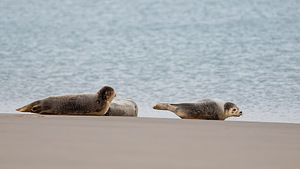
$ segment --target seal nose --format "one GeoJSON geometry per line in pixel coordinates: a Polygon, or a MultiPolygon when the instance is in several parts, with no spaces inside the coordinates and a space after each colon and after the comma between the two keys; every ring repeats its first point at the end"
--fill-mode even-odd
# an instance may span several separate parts
{"type": "Polygon", "coordinates": [[[243,114],[241,110],[240,112],[241,116],[243,114]]]}

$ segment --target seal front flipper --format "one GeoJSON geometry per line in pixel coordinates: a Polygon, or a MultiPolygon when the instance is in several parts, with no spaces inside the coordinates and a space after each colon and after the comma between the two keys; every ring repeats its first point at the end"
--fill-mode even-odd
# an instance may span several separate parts
{"type": "Polygon", "coordinates": [[[39,113],[41,110],[40,100],[33,102],[20,108],[16,109],[18,111],[22,112],[26,112],[39,113]]]}

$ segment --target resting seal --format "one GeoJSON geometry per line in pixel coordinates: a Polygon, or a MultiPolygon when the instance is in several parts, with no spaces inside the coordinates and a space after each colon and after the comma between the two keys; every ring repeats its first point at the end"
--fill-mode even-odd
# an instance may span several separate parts
{"type": "Polygon", "coordinates": [[[115,92],[113,88],[108,86],[103,86],[97,93],[91,94],[79,94],[69,95],[53,96],[38,100],[16,110],[22,112],[29,112],[42,114],[65,115],[94,115],[101,116],[105,114],[109,107],[109,105],[115,96],[115,92]]]}
{"type": "Polygon", "coordinates": [[[131,116],[136,117],[138,113],[138,109],[137,105],[134,101],[133,99],[127,98],[125,99],[114,99],[111,103],[108,110],[105,114],[105,116],[131,116]]]}
{"type": "Polygon", "coordinates": [[[242,111],[240,111],[238,107],[233,103],[229,102],[225,102],[221,100],[217,99],[202,99],[204,100],[200,100],[190,103],[171,104],[167,103],[159,103],[154,106],[153,105],[153,109],[162,110],[167,110],[171,111],[183,119],[198,119],[217,120],[224,120],[229,117],[233,116],[238,117],[242,115],[242,111]]]}

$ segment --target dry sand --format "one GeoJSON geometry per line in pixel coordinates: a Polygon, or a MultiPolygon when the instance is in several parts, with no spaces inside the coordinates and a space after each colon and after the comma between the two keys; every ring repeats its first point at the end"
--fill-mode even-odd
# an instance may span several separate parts
{"type": "Polygon", "coordinates": [[[78,169],[91,169],[95,168],[112,169],[120,168],[125,169],[155,169],[159,168],[166,169],[177,169],[199,168],[208,169],[212,168],[265,169],[300,169],[300,124],[262,123],[248,122],[191,120],[149,118],[111,117],[61,116],[20,115],[16,114],[0,114],[0,169],[7,169],[78,169]]]}

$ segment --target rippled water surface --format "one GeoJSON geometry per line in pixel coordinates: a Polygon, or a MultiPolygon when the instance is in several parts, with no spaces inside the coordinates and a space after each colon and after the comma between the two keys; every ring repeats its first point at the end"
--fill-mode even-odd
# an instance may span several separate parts
{"type": "Polygon", "coordinates": [[[1,0],[0,7],[0,112],[15,112],[15,108],[22,106],[30,102],[47,96],[77,93],[94,93],[104,85],[111,85],[116,91],[118,97],[131,97],[139,104],[139,117],[153,117],[178,118],[170,112],[153,110],[152,106],[158,102],[187,102],[209,97],[235,102],[244,111],[244,116],[237,118],[230,118],[229,120],[278,122],[300,122],[300,2],[296,0],[285,1],[281,0],[228,0],[224,1],[212,0],[148,0],[144,1],[136,0],[125,1],[119,0],[108,1],[62,0],[41,1],[37,0],[1,0]]]}

